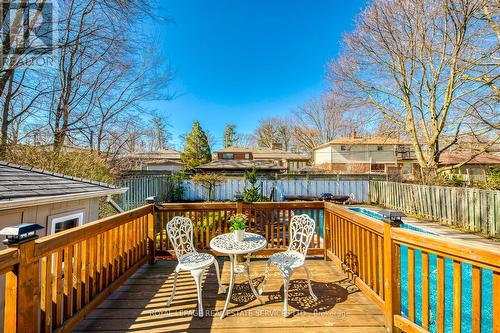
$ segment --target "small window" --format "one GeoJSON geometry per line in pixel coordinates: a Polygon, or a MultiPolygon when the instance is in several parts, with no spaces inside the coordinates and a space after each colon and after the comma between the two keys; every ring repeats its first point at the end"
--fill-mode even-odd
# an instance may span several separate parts
{"type": "Polygon", "coordinates": [[[383,173],[385,170],[385,165],[383,164],[372,164],[371,167],[371,172],[379,172],[383,173]]]}
{"type": "Polygon", "coordinates": [[[69,229],[73,228],[77,226],[78,226],[78,221],[80,221],[76,218],[72,219],[70,219],[65,221],[56,223],[54,228],[56,233],[69,229]]]}
{"type": "Polygon", "coordinates": [[[341,151],[350,151],[350,147],[348,146],[341,146],[341,151]]]}
{"type": "Polygon", "coordinates": [[[250,159],[250,153],[245,153],[245,159],[248,160],[250,159]]]}
{"type": "Polygon", "coordinates": [[[377,151],[383,151],[383,146],[377,146],[377,151]]]}
{"type": "Polygon", "coordinates": [[[75,213],[61,216],[55,217],[51,219],[51,234],[53,234],[66,230],[76,227],[83,224],[83,212],[77,212],[79,213],[75,213]]]}
{"type": "Polygon", "coordinates": [[[222,155],[222,159],[234,159],[234,154],[232,153],[223,153],[222,155]]]}

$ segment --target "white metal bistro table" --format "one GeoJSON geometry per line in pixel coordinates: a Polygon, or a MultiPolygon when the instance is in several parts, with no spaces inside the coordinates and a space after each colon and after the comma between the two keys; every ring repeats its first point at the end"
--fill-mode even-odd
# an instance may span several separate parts
{"type": "Polygon", "coordinates": [[[214,237],[210,242],[210,246],[214,251],[226,254],[228,254],[231,262],[230,279],[229,289],[223,311],[221,315],[221,319],[225,318],[226,311],[231,298],[235,280],[235,274],[242,274],[246,273],[250,287],[255,297],[259,300],[261,304],[263,303],[252,282],[250,274],[250,256],[247,256],[247,260],[241,264],[237,264],[236,259],[237,255],[250,254],[266,247],[267,243],[265,237],[252,233],[246,232],[243,241],[236,241],[233,233],[227,233],[214,237]]]}

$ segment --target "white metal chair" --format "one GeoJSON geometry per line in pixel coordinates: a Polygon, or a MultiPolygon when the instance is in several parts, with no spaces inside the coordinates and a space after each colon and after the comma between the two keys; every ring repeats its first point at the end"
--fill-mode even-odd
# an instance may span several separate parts
{"type": "Polygon", "coordinates": [[[315,229],[315,221],[306,214],[298,215],[292,217],[290,224],[290,240],[288,248],[285,252],[275,253],[269,259],[266,265],[265,276],[261,288],[259,288],[259,294],[262,294],[265,288],[269,275],[269,270],[271,264],[277,268],[281,274],[284,280],[284,316],[288,318],[288,295],[289,281],[295,269],[302,267],[305,269],[308,282],[309,291],[315,302],[317,298],[312,289],[310,279],[310,273],[305,262],[307,251],[315,229]]]}
{"type": "Polygon", "coordinates": [[[167,223],[167,231],[169,239],[174,248],[177,257],[178,263],[175,269],[172,294],[167,302],[167,306],[170,306],[175,294],[178,274],[181,270],[189,271],[194,278],[197,287],[198,305],[198,316],[203,318],[202,291],[202,277],[206,268],[214,263],[219,286],[219,291],[225,292],[224,288],[221,284],[219,268],[217,260],[211,255],[207,253],[198,253],[193,244],[193,225],[191,220],[186,217],[177,216],[167,223]]]}

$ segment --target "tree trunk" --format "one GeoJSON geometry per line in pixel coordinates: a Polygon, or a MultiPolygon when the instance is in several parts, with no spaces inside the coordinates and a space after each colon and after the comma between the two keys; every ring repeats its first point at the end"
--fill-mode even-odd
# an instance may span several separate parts
{"type": "Polygon", "coordinates": [[[5,159],[6,154],[7,150],[8,140],[8,130],[10,123],[9,117],[13,83],[13,71],[9,71],[8,77],[10,78],[2,110],[1,126],[0,133],[0,159],[5,159]]]}

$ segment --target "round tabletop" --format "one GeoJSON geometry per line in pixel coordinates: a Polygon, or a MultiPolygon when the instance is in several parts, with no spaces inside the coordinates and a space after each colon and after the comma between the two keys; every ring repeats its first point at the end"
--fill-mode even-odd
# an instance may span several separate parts
{"type": "Polygon", "coordinates": [[[245,236],[243,241],[236,241],[232,232],[219,235],[213,238],[210,242],[210,247],[214,250],[221,253],[230,254],[245,254],[254,252],[262,249],[266,247],[267,243],[266,239],[262,236],[254,233],[245,232],[245,236]]]}

